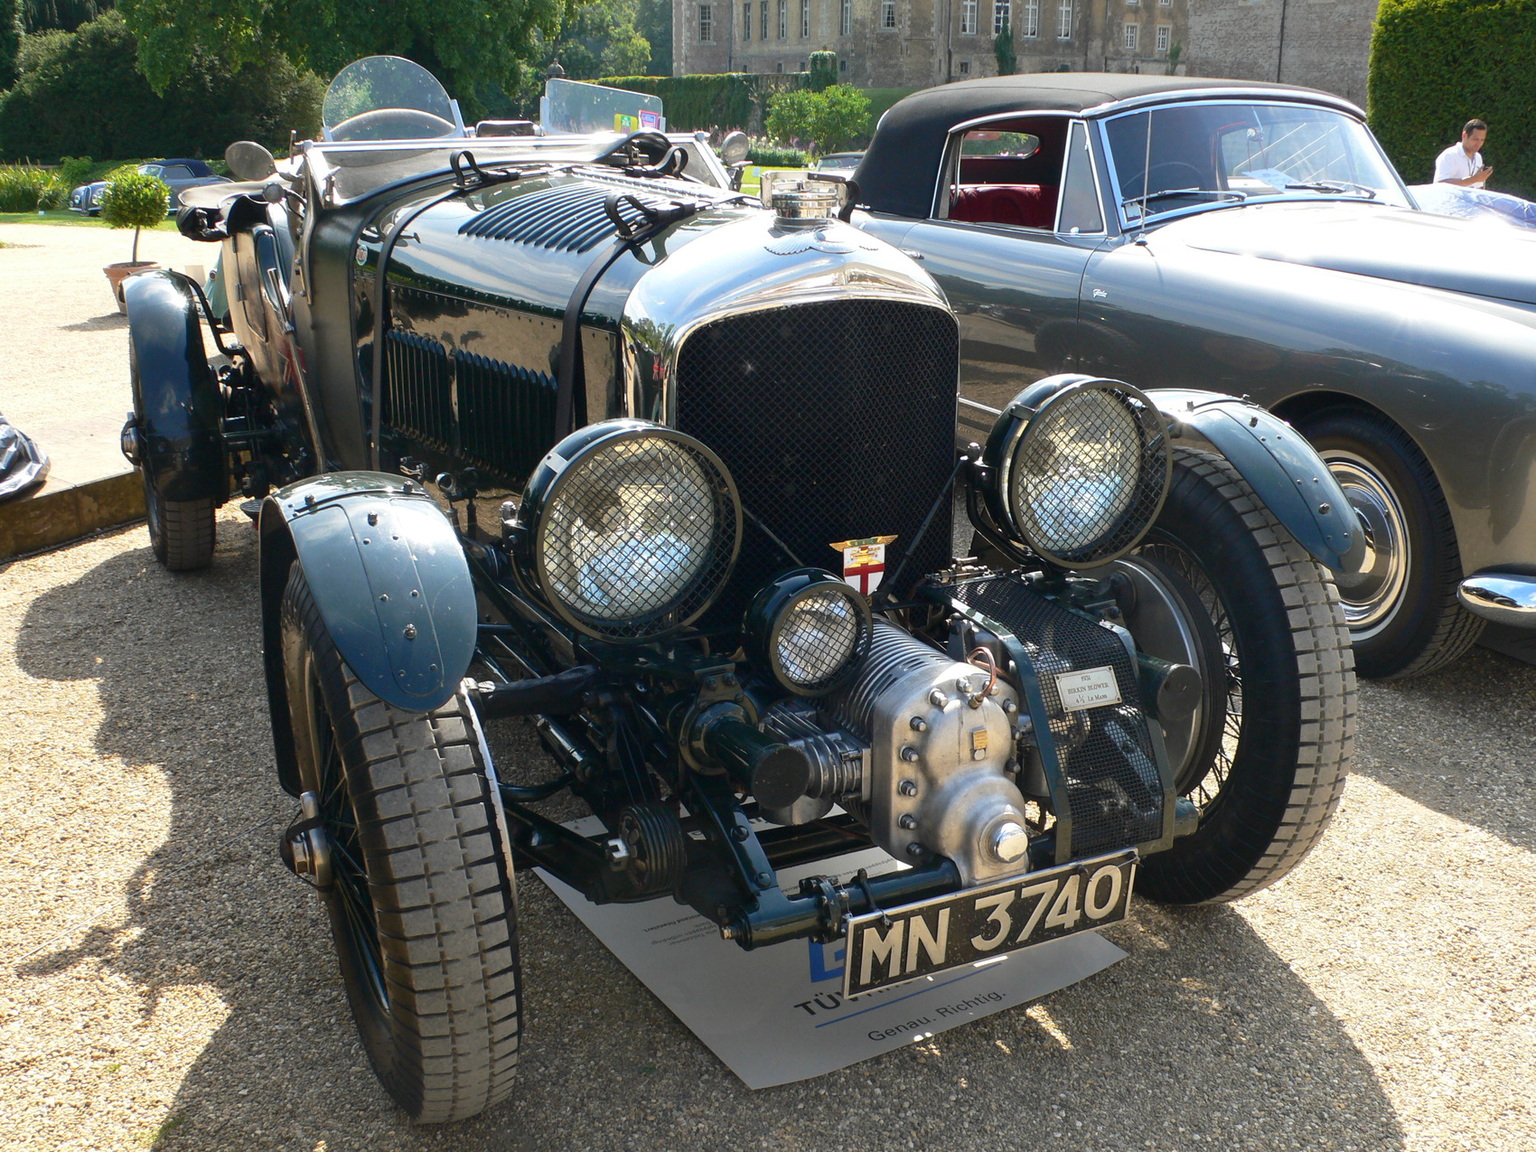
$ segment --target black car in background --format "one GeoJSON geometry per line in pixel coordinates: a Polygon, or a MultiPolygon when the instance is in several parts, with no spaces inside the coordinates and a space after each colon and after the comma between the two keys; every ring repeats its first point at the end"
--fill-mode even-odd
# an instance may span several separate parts
{"type": "MultiPolygon", "coordinates": [[[[174,213],[181,205],[181,195],[189,189],[230,182],[228,178],[214,173],[206,161],[182,158],[174,158],[138,165],[138,172],[158,177],[166,183],[171,192],[168,211],[174,213]]],[[[70,209],[90,216],[99,215],[101,196],[108,182],[103,180],[76,187],[72,191],[69,202],[70,209]]]]}

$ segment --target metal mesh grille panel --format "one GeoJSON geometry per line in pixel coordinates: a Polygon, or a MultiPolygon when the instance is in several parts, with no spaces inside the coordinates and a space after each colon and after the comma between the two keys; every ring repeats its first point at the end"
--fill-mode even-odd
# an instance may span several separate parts
{"type": "MultiPolygon", "coordinates": [[[[519,194],[473,217],[459,228],[460,235],[520,243],[557,251],[586,252],[617,232],[605,208],[610,191],[587,183],[572,183],[541,188],[519,194]]],[[[632,227],[646,218],[631,203],[619,202],[619,215],[632,227]]],[[[671,201],[626,192],[654,208],[670,206],[671,201]]]]}
{"type": "MultiPolygon", "coordinates": [[[[773,575],[804,564],[841,572],[841,557],[828,546],[844,540],[887,534],[898,536],[886,553],[894,569],[952,471],[956,400],[957,328],[949,314],[936,308],[893,301],[845,300],[801,305],[733,317],[705,325],[686,340],[679,357],[676,424],[718,452],[736,481],[747,514],[742,553],[729,587],[706,619],[720,624],[739,620],[747,598],[773,575]],[[791,558],[752,519],[758,520],[794,554],[791,558]]],[[[950,552],[950,513],[946,502],[902,575],[904,585],[944,564],[950,552]]]]}
{"type": "Polygon", "coordinates": [[[1090,388],[1075,391],[1048,405],[1031,424],[1010,475],[1010,501],[1026,539],[1042,556],[1068,564],[1081,564],[1114,555],[1133,544],[1152,521],[1163,500],[1168,474],[1168,448],[1156,416],[1136,398],[1116,390],[1090,388]]]}
{"type": "Polygon", "coordinates": [[[1114,633],[1031,592],[1013,577],[1005,576],[958,586],[954,597],[996,621],[1019,638],[1034,665],[1064,777],[1072,824],[1072,855],[1079,856],[1157,839],[1162,834],[1162,785],[1139,696],[1136,674],[1128,652],[1114,633]],[[1122,703],[1069,712],[1063,706],[1056,678],[1058,674],[1107,667],[1113,670],[1122,703]]]}
{"type": "Polygon", "coordinates": [[[450,372],[445,351],[441,344],[406,331],[390,330],[387,336],[382,420],[385,426],[402,432],[417,441],[445,452],[452,452],[454,422],[450,372]]]}
{"type": "Polygon", "coordinates": [[[639,436],[605,443],[571,464],[550,499],[541,521],[538,562],[547,591],[577,622],[601,636],[616,639],[641,638],[695,614],[711,598],[728,571],[735,540],[736,519],[727,480],[711,460],[673,439],[639,436]]]}

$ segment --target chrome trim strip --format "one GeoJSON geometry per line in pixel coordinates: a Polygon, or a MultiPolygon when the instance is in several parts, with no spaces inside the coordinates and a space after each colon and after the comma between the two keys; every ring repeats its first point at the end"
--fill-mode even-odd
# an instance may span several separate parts
{"type": "Polygon", "coordinates": [[[1364,112],[1351,102],[1321,91],[1299,91],[1292,93],[1282,90],[1211,87],[1181,91],[1170,90],[1105,103],[1082,109],[1080,114],[1086,117],[1096,117],[1163,103],[1179,103],[1208,100],[1241,100],[1245,102],[1279,102],[1327,107],[1345,112],[1363,123],[1366,119],[1364,112]]]}

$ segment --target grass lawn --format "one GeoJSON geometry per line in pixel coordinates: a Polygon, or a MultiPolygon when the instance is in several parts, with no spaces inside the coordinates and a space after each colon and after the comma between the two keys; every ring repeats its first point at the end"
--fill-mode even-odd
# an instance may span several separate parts
{"type": "MultiPolygon", "coordinates": [[[[0,224],[32,224],[69,225],[98,228],[108,228],[107,224],[98,217],[90,217],[64,209],[41,212],[22,212],[0,213],[0,224]]],[[[165,221],[155,226],[156,230],[175,230],[175,218],[168,216],[165,221]]]]}

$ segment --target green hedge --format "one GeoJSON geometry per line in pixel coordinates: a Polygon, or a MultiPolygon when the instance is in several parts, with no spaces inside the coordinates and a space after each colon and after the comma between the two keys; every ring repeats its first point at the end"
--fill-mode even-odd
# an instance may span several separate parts
{"type": "Polygon", "coordinates": [[[1462,126],[1468,119],[1481,118],[1490,124],[1484,158],[1494,169],[1491,188],[1529,197],[1536,193],[1536,92],[1536,0],[1381,0],[1373,38],[1368,87],[1368,113],[1372,127],[1408,184],[1430,182],[1437,153],[1458,140],[1462,126]]]}
{"type": "Polygon", "coordinates": [[[688,75],[671,77],[637,76],[603,78],[598,83],[623,89],[660,96],[669,129],[675,131],[750,129],[760,123],[769,98],[778,91],[805,86],[809,82],[807,73],[780,74],[729,73],[688,75]]]}
{"type": "Polygon", "coordinates": [[[108,157],[219,156],[230,141],[245,138],[259,141],[276,151],[286,153],[292,127],[309,136],[318,129],[322,82],[277,55],[264,65],[232,72],[214,60],[201,59],[192,72],[174,81],[163,97],[155,94],[136,67],[136,42],[114,10],[72,33],[52,32],[27,38],[21,54],[22,74],[14,88],[0,96],[0,159],[53,158],[66,154],[108,157]]]}

